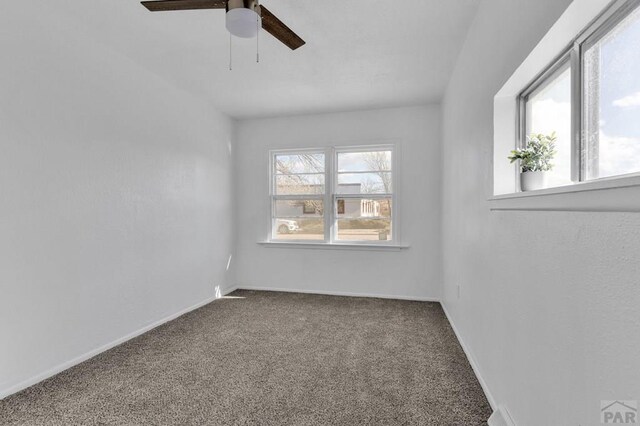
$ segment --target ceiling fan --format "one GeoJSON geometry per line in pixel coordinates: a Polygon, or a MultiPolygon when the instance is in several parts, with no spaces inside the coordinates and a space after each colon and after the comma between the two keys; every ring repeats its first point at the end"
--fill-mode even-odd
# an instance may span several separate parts
{"type": "Polygon", "coordinates": [[[141,1],[142,5],[152,12],[163,11],[191,10],[204,9],[226,9],[226,28],[233,35],[244,38],[252,38],[256,36],[260,26],[274,37],[293,50],[297,49],[305,44],[303,40],[265,7],[259,4],[257,0],[155,0],[151,1],[141,1]]]}

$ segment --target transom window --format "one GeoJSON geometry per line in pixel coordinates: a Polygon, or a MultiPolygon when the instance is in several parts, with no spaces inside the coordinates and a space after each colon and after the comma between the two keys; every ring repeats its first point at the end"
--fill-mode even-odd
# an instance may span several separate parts
{"type": "Polygon", "coordinates": [[[522,92],[519,98],[520,111],[519,144],[524,147],[527,136],[533,134],[556,134],[556,153],[547,184],[551,187],[609,177],[640,173],[640,52],[640,0],[619,0],[577,38],[571,47],[522,92]]]}
{"type": "Polygon", "coordinates": [[[278,241],[371,244],[388,244],[394,241],[395,196],[393,175],[394,149],[392,145],[342,148],[328,148],[324,149],[275,151],[271,153],[271,240],[278,241]]]}

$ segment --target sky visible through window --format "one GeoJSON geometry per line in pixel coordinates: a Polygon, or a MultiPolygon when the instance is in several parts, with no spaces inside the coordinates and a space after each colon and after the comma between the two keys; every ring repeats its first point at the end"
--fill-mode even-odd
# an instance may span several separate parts
{"type": "Polygon", "coordinates": [[[527,119],[528,125],[527,134],[540,133],[547,135],[555,132],[557,137],[556,146],[557,153],[553,161],[554,168],[549,172],[547,184],[551,186],[570,185],[571,181],[571,69],[568,68],[544,87],[537,93],[530,97],[527,103],[527,119]]]}
{"type": "Polygon", "coordinates": [[[635,11],[611,33],[604,38],[593,48],[600,48],[600,126],[599,177],[603,177],[640,171],[640,8],[635,11]]]}
{"type": "Polygon", "coordinates": [[[391,183],[392,155],[391,151],[373,151],[369,152],[360,152],[338,153],[338,193],[351,193],[353,187],[358,187],[358,193],[366,194],[387,193],[391,193],[391,183]]]}
{"type": "MultiPolygon", "coordinates": [[[[341,172],[367,171],[371,171],[371,163],[368,159],[368,153],[364,152],[360,152],[356,153],[338,153],[338,171],[341,172]]],[[[382,159],[381,163],[386,163],[390,169],[391,165],[391,151],[376,151],[369,154],[377,155],[382,159]]]]}
{"type": "Polygon", "coordinates": [[[313,240],[322,241],[327,239],[325,221],[328,214],[335,224],[335,235],[330,237],[340,241],[362,242],[367,241],[392,241],[392,212],[393,198],[389,195],[392,191],[392,150],[383,149],[377,150],[366,150],[361,151],[337,152],[337,162],[335,171],[333,162],[325,163],[326,154],[318,152],[306,152],[275,154],[273,158],[272,229],[271,238],[278,240],[313,240]],[[324,205],[327,192],[333,196],[333,188],[325,188],[325,179],[327,171],[338,181],[334,193],[340,197],[333,197],[331,209],[324,205]]]}
{"type": "MultiPolygon", "coordinates": [[[[588,150],[587,157],[592,156],[597,166],[592,171],[590,166],[586,169],[588,179],[640,172],[640,8],[638,8],[608,34],[585,51],[585,108],[589,111],[594,107],[597,119],[592,125],[587,118],[595,114],[586,113],[585,138],[598,141],[596,149],[588,150]]],[[[553,162],[555,167],[550,174],[548,186],[557,186],[571,183],[571,69],[567,69],[528,99],[527,106],[527,134],[536,133],[551,134],[554,130],[557,135],[557,154],[553,162]]]]}

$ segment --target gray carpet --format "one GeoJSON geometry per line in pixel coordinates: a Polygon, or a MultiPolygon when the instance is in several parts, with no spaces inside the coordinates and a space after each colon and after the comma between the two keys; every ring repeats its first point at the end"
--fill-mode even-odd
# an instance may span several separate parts
{"type": "Polygon", "coordinates": [[[0,402],[0,423],[4,425],[73,425],[78,424],[155,425],[483,425],[490,414],[490,407],[439,304],[389,300],[248,291],[237,291],[227,298],[216,301],[0,402]]]}

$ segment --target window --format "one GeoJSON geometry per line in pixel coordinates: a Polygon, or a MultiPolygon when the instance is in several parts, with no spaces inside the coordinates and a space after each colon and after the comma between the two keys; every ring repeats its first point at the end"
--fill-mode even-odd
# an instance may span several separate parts
{"type": "Polygon", "coordinates": [[[392,146],[367,146],[368,147],[332,148],[317,150],[280,151],[271,153],[271,196],[272,202],[271,225],[271,241],[305,241],[331,243],[382,244],[394,242],[394,231],[395,197],[393,187],[393,168],[394,150],[392,146]]]}
{"type": "Polygon", "coordinates": [[[325,159],[325,152],[313,151],[306,152],[273,154],[272,159],[272,239],[279,240],[303,239],[316,241],[325,239],[324,201],[326,192],[325,159]]]}
{"type": "Polygon", "coordinates": [[[586,180],[640,172],[640,9],[636,8],[629,13],[623,13],[615,17],[603,27],[604,31],[597,31],[584,42],[583,96],[584,102],[584,113],[583,117],[585,174],[586,180]]]}
{"type": "Polygon", "coordinates": [[[548,187],[554,187],[579,182],[640,172],[640,56],[638,49],[640,42],[640,0],[619,0],[577,38],[569,49],[565,52],[522,92],[519,97],[520,118],[519,125],[519,145],[524,145],[527,136],[535,133],[550,134],[555,132],[557,137],[553,171],[549,172],[548,187]]]}
{"type": "Polygon", "coordinates": [[[571,116],[572,111],[571,94],[571,74],[572,68],[569,56],[565,56],[538,80],[537,84],[532,85],[528,92],[524,93],[522,97],[524,116],[522,126],[523,132],[520,136],[520,142],[523,147],[527,136],[533,134],[556,134],[556,152],[553,169],[549,173],[547,181],[548,186],[558,186],[572,183],[571,165],[572,147],[571,137],[572,139],[571,116]]]}
{"type": "Polygon", "coordinates": [[[392,165],[392,150],[367,150],[363,151],[341,150],[336,152],[337,169],[334,202],[338,207],[335,228],[335,238],[339,241],[388,241],[392,240],[392,165]]]}

